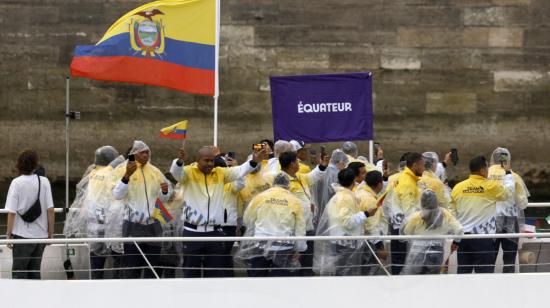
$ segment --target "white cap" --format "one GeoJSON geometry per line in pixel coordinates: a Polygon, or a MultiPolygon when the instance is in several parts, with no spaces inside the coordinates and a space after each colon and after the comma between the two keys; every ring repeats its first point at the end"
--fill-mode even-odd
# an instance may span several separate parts
{"type": "Polygon", "coordinates": [[[290,143],[293,147],[295,152],[305,147],[305,143],[302,141],[291,140],[290,143]]]}

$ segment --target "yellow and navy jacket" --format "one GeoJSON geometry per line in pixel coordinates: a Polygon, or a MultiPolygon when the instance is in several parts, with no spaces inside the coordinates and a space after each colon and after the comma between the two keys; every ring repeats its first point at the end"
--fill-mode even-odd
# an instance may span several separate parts
{"type": "MultiPolygon", "coordinates": [[[[300,200],[287,190],[281,187],[275,186],[255,196],[250,202],[244,213],[243,221],[247,229],[247,233],[257,237],[268,236],[305,236],[306,232],[306,225],[300,200]]],[[[293,245],[295,251],[305,251],[307,246],[305,241],[296,241],[293,245]]],[[[271,245],[270,249],[277,250],[276,245],[271,245]]]]}
{"type": "Polygon", "coordinates": [[[130,177],[127,185],[121,181],[126,171],[127,161],[121,164],[114,170],[112,179],[114,187],[112,191],[113,195],[116,200],[121,200],[125,207],[124,216],[124,220],[142,224],[148,224],[154,222],[153,214],[157,198],[164,202],[168,201],[173,191],[170,186],[167,194],[163,194],[160,185],[163,183],[168,183],[163,173],[157,168],[149,163],[143,165],[136,161],[137,169],[130,177]]]}
{"type": "Polygon", "coordinates": [[[306,223],[306,231],[313,231],[314,229],[313,220],[312,205],[315,206],[312,197],[311,190],[314,184],[315,184],[324,176],[325,172],[320,170],[318,166],[309,173],[305,174],[297,173],[296,176],[287,175],[290,179],[290,192],[294,194],[300,201],[302,205],[304,216],[306,223]]]}
{"type": "Polygon", "coordinates": [[[498,181],[490,180],[478,175],[472,175],[467,179],[457,184],[453,189],[451,195],[451,210],[460,223],[462,224],[466,233],[481,234],[494,234],[496,230],[496,202],[506,200],[512,196],[514,192],[514,177],[510,174],[505,176],[503,180],[504,185],[498,181]]]}
{"type": "Polygon", "coordinates": [[[435,173],[426,170],[423,174],[418,183],[422,190],[430,189],[435,192],[438,202],[439,206],[445,208],[449,208],[449,203],[450,201],[445,192],[445,185],[439,178],[435,173]]]}
{"type": "Polygon", "coordinates": [[[220,226],[224,221],[224,193],[225,185],[243,177],[254,169],[248,161],[239,166],[227,168],[221,167],[215,167],[210,174],[205,174],[199,169],[197,164],[193,164],[185,166],[178,166],[176,158],[172,164],[170,171],[174,177],[180,184],[185,191],[184,198],[185,204],[182,216],[182,220],[187,224],[186,229],[190,231],[205,232],[209,232],[215,230],[216,226],[220,226]]]}
{"type": "MultiPolygon", "coordinates": [[[[501,216],[518,217],[519,211],[526,208],[528,204],[528,199],[529,193],[522,179],[519,175],[514,172],[511,173],[514,178],[515,187],[514,185],[514,194],[507,199],[503,201],[497,201],[496,206],[497,216],[501,216]]],[[[503,184],[506,173],[505,169],[499,165],[494,165],[489,168],[488,179],[498,181],[503,184]]]]}

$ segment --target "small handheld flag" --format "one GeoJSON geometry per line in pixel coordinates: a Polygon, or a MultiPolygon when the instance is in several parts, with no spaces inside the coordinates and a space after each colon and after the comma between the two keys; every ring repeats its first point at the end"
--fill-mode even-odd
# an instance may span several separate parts
{"type": "Polygon", "coordinates": [[[189,121],[185,120],[164,128],[160,130],[160,137],[162,138],[179,139],[186,139],[187,133],[187,126],[188,122],[189,121]]]}
{"type": "Polygon", "coordinates": [[[167,224],[174,218],[166,208],[160,199],[157,198],[153,212],[153,218],[157,219],[159,221],[164,224],[167,224]]]}
{"type": "Polygon", "coordinates": [[[376,203],[377,208],[378,208],[382,206],[387,194],[387,190],[377,201],[377,205],[376,203]]]}

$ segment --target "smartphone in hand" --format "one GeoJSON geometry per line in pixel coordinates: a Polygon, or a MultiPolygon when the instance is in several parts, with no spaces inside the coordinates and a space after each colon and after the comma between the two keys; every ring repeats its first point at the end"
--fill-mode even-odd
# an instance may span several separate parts
{"type": "Polygon", "coordinates": [[[452,148],[451,151],[451,160],[453,164],[454,165],[456,166],[458,162],[459,158],[458,157],[457,149],[456,148],[452,148]]]}

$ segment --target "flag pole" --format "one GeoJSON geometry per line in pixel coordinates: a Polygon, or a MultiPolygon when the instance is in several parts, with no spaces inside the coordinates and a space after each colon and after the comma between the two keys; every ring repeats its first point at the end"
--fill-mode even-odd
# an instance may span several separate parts
{"type": "Polygon", "coordinates": [[[69,203],[69,171],[70,171],[69,167],[70,143],[69,136],[70,114],[70,95],[69,97],[70,91],[70,78],[68,75],[66,78],[66,97],[65,130],[65,148],[66,152],[65,169],[65,210],[68,211],[69,203]]]}
{"type": "MultiPolygon", "coordinates": [[[[372,139],[370,140],[369,141],[369,160],[371,164],[375,165],[374,158],[374,143],[372,139]]],[[[369,78],[372,78],[372,72],[369,72],[369,78]]],[[[371,99],[372,97],[372,87],[371,89],[371,99]]],[[[372,131],[371,134],[372,135],[373,135],[372,131]]],[[[370,137],[373,138],[373,136],[370,137]]]]}
{"type": "Polygon", "coordinates": [[[370,163],[374,165],[376,163],[373,161],[374,157],[374,145],[373,140],[369,140],[369,159],[370,163]]]}
{"type": "Polygon", "coordinates": [[[218,107],[219,85],[219,53],[220,31],[220,0],[216,0],[216,29],[215,60],[215,81],[214,104],[214,124],[213,143],[214,147],[218,145],[218,107]]]}

